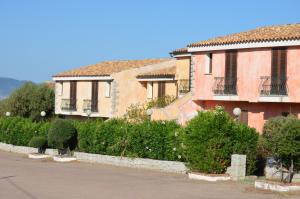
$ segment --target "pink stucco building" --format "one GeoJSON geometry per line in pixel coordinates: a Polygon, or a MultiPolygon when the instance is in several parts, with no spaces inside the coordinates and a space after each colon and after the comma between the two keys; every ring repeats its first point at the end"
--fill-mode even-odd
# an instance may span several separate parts
{"type": "Polygon", "coordinates": [[[231,115],[232,111],[235,107],[241,108],[242,112],[240,116],[240,120],[245,123],[261,132],[265,121],[271,117],[283,115],[293,114],[300,118],[300,24],[287,24],[289,25],[271,26],[259,28],[245,32],[234,34],[193,43],[187,46],[187,51],[176,53],[173,57],[180,57],[182,54],[191,56],[191,65],[190,69],[192,98],[189,102],[180,107],[182,115],[192,115],[198,110],[207,110],[219,105],[223,106],[231,115]]]}

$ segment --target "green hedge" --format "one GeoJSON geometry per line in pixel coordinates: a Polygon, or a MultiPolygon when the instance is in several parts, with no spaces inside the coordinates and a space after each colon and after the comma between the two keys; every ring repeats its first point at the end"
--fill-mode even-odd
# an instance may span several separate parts
{"type": "Polygon", "coordinates": [[[239,124],[233,121],[233,120],[222,108],[217,108],[215,111],[201,112],[195,118],[190,121],[184,130],[184,136],[185,158],[186,158],[188,167],[192,170],[207,173],[224,173],[230,164],[232,154],[247,154],[247,173],[249,174],[253,172],[255,168],[256,158],[256,148],[258,139],[258,135],[254,129],[248,127],[243,124],[239,124]]]}
{"type": "Polygon", "coordinates": [[[29,141],[35,136],[41,136],[46,137],[49,127],[49,123],[47,122],[32,122],[32,120],[27,118],[17,117],[0,117],[0,141],[3,142],[10,144],[22,146],[28,146],[29,141]]]}
{"type": "Polygon", "coordinates": [[[137,157],[167,160],[181,160],[179,137],[178,133],[174,133],[181,128],[174,122],[152,121],[147,121],[137,124],[129,124],[126,120],[118,119],[112,119],[105,122],[98,121],[98,122],[89,121],[81,122],[76,122],[75,125],[78,131],[78,137],[79,141],[78,150],[84,152],[101,154],[121,156],[137,157]]]}
{"type": "MultiPolygon", "coordinates": [[[[170,160],[185,161],[191,170],[212,173],[223,173],[230,164],[230,158],[233,153],[243,154],[247,154],[247,172],[251,173],[255,168],[256,148],[258,136],[255,130],[244,125],[234,122],[229,115],[222,110],[218,110],[206,112],[199,112],[199,115],[189,122],[186,127],[181,127],[173,121],[146,121],[139,123],[131,123],[122,119],[112,119],[105,121],[91,119],[84,121],[73,120],[72,122],[77,131],[78,140],[78,144],[75,150],[83,152],[108,155],[147,158],[163,160],[170,160]]],[[[27,146],[32,137],[37,136],[48,137],[47,133],[49,129],[50,122],[42,122],[36,123],[31,120],[18,117],[4,117],[0,119],[0,141],[16,145],[27,146]]]]}

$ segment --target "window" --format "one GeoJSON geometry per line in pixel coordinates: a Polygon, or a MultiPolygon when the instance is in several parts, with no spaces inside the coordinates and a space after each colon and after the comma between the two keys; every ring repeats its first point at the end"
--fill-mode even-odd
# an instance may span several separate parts
{"type": "Polygon", "coordinates": [[[244,125],[248,125],[248,110],[242,110],[241,114],[240,115],[240,122],[246,124],[244,125]]]}
{"type": "Polygon", "coordinates": [[[287,93],[286,85],[287,75],[287,55],[286,48],[274,48],[272,49],[271,72],[271,94],[280,95],[286,95],[287,93]]]}
{"type": "Polygon", "coordinates": [[[205,74],[212,74],[212,61],[213,55],[212,53],[208,53],[207,55],[206,53],[205,62],[205,74]]]}
{"type": "Polygon", "coordinates": [[[91,102],[91,111],[93,112],[97,112],[98,110],[98,81],[92,81],[92,88],[91,93],[92,91],[91,95],[92,93],[91,97],[92,95],[91,102]]]}
{"type": "Polygon", "coordinates": [[[165,96],[165,82],[158,82],[158,98],[166,97],[165,96]]]}
{"type": "Polygon", "coordinates": [[[152,99],[153,97],[153,82],[147,82],[147,97],[148,99],[152,99]]]}
{"type": "Polygon", "coordinates": [[[284,117],[290,116],[288,115],[291,113],[287,112],[282,112],[281,116],[282,115],[284,117]]]}
{"type": "Polygon", "coordinates": [[[105,97],[110,97],[111,93],[111,82],[106,82],[105,87],[105,97]]]}
{"type": "Polygon", "coordinates": [[[77,82],[75,81],[71,81],[70,84],[70,109],[72,110],[76,110],[77,94],[77,82]]]}
{"type": "Polygon", "coordinates": [[[237,71],[237,51],[227,51],[225,55],[225,79],[224,92],[227,94],[234,94],[238,93],[236,91],[237,71]]]}

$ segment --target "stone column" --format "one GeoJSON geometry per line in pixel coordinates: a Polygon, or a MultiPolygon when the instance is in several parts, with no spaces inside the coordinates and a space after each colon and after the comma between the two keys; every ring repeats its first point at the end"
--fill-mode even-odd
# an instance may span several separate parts
{"type": "Polygon", "coordinates": [[[246,155],[233,154],[231,157],[231,164],[230,171],[231,179],[235,181],[242,180],[244,180],[246,175],[246,155]]]}

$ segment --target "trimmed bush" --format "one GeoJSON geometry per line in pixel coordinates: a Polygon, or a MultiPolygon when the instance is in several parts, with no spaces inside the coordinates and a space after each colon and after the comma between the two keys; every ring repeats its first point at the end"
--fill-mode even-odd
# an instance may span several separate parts
{"type": "Polygon", "coordinates": [[[72,151],[76,148],[77,142],[77,132],[75,128],[71,122],[67,120],[61,119],[57,119],[52,122],[48,134],[48,143],[50,146],[58,149],[60,155],[64,155],[67,151],[68,149],[72,151]]]}
{"type": "Polygon", "coordinates": [[[249,174],[253,172],[255,168],[256,154],[256,147],[258,139],[258,135],[254,129],[248,127],[243,124],[236,123],[222,108],[216,108],[214,111],[199,112],[197,116],[189,122],[187,126],[184,130],[184,139],[185,157],[187,162],[187,166],[192,170],[207,173],[214,173],[219,174],[225,172],[227,167],[230,166],[231,156],[233,154],[243,154],[247,155],[247,173],[249,174]]]}
{"type": "Polygon", "coordinates": [[[30,140],[30,141],[28,145],[31,147],[38,148],[38,153],[42,153],[41,154],[45,153],[45,151],[47,147],[47,139],[44,137],[40,136],[36,136],[34,137],[30,140]]]}

